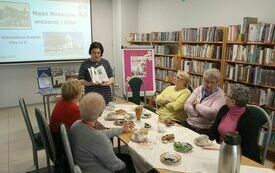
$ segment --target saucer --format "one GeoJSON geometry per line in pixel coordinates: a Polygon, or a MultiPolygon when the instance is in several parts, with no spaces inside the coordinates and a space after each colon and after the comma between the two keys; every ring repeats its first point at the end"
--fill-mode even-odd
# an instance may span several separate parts
{"type": "Polygon", "coordinates": [[[172,152],[165,152],[161,154],[160,157],[161,162],[167,164],[171,165],[179,163],[181,161],[181,157],[178,153],[172,152]]]}
{"type": "Polygon", "coordinates": [[[139,139],[134,136],[136,135],[132,135],[130,139],[134,142],[147,142],[148,140],[148,138],[147,137],[143,137],[143,139],[139,139]]]}
{"type": "Polygon", "coordinates": [[[149,113],[143,113],[141,117],[141,118],[146,119],[150,118],[151,116],[151,114],[149,113]]]}
{"type": "Polygon", "coordinates": [[[198,142],[198,137],[194,139],[194,143],[198,146],[200,147],[204,147],[212,145],[212,141],[210,140],[208,140],[207,144],[202,144],[198,142]]]}

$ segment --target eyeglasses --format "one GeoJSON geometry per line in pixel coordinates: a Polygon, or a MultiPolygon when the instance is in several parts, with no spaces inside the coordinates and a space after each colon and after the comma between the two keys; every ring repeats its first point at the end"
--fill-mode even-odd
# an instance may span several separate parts
{"type": "Polygon", "coordinates": [[[174,78],[177,80],[183,80],[181,77],[177,76],[174,78]]]}

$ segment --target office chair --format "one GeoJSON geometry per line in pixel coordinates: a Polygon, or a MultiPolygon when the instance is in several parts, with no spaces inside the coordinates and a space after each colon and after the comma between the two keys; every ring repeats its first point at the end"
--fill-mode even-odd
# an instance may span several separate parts
{"type": "Polygon", "coordinates": [[[64,124],[61,124],[60,129],[62,141],[66,156],[70,167],[71,173],[82,173],[82,172],[79,166],[77,165],[75,165],[72,153],[69,139],[68,135],[67,130],[64,124]]]}
{"type": "MultiPolygon", "coordinates": [[[[142,78],[140,77],[134,77],[130,78],[127,82],[126,89],[126,99],[128,102],[128,91],[127,89],[129,85],[132,91],[132,98],[131,102],[136,103],[134,104],[140,105],[141,100],[140,97],[140,93],[142,85],[146,86],[145,85],[145,84],[142,78]]],[[[144,102],[146,106],[146,91],[144,88],[144,102]]]]}
{"type": "Polygon", "coordinates": [[[48,172],[51,172],[50,162],[49,160],[50,158],[53,163],[56,163],[56,152],[53,140],[52,134],[51,134],[49,126],[46,121],[42,111],[37,107],[35,109],[35,113],[37,121],[41,136],[44,147],[46,151],[47,160],[47,164],[48,172]]]}
{"type": "Polygon", "coordinates": [[[44,149],[44,147],[41,139],[40,132],[34,133],[31,122],[29,116],[28,111],[26,106],[25,101],[22,97],[19,97],[19,105],[22,112],[22,114],[24,118],[28,133],[30,137],[32,145],[33,155],[33,160],[35,167],[37,173],[39,170],[39,169],[38,154],[37,156],[38,151],[44,149]]]}
{"type": "Polygon", "coordinates": [[[266,121],[267,123],[267,137],[264,144],[264,149],[262,155],[260,159],[261,159],[261,164],[264,164],[266,158],[267,152],[270,142],[271,135],[272,129],[272,124],[271,120],[269,116],[266,112],[265,110],[258,106],[254,105],[247,105],[247,109],[251,111],[249,112],[252,112],[257,115],[262,117],[258,117],[261,118],[260,120],[255,123],[261,123],[261,127],[266,121]]]}

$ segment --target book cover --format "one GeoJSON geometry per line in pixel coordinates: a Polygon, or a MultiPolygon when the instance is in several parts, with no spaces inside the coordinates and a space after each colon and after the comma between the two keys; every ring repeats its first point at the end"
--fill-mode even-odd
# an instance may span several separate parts
{"type": "Polygon", "coordinates": [[[53,86],[52,81],[51,68],[49,67],[38,67],[37,70],[37,77],[38,75],[37,80],[39,89],[46,88],[52,88],[53,86]]]}
{"type": "Polygon", "coordinates": [[[95,83],[99,83],[108,82],[109,80],[109,79],[105,70],[103,66],[102,65],[96,68],[93,67],[89,68],[88,69],[90,76],[92,82],[95,83]]]}

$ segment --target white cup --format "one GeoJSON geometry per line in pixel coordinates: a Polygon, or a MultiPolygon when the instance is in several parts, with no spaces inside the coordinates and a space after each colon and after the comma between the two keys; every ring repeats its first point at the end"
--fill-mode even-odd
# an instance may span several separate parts
{"type": "Polygon", "coordinates": [[[209,137],[206,135],[201,135],[197,138],[197,142],[201,145],[207,145],[209,140],[209,137]]]}
{"type": "Polygon", "coordinates": [[[108,106],[109,110],[113,110],[111,111],[115,110],[116,104],[113,102],[109,102],[108,106]]]}
{"type": "Polygon", "coordinates": [[[163,133],[165,132],[165,124],[163,123],[158,123],[158,132],[163,133]]]}

